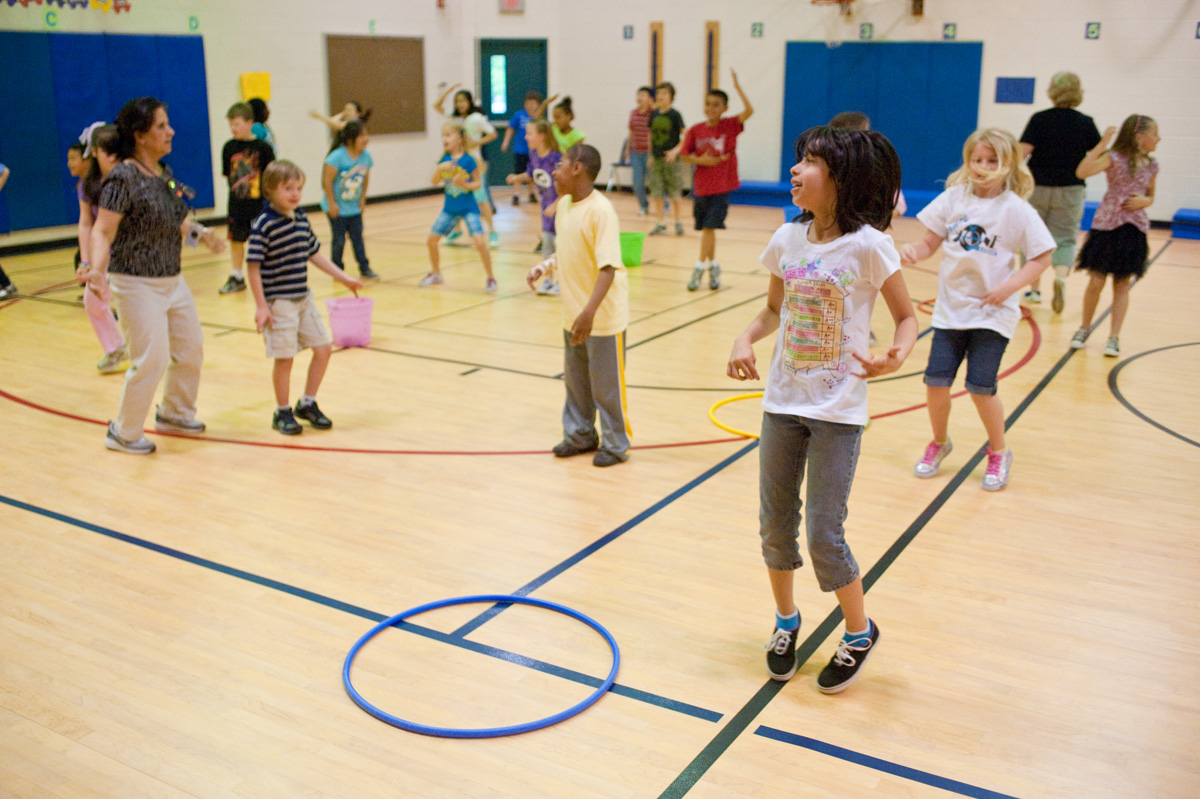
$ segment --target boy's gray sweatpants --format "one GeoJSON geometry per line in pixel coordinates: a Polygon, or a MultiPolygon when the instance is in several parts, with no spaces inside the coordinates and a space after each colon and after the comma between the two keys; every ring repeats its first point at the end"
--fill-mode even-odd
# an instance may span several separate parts
{"type": "Polygon", "coordinates": [[[579,447],[588,447],[598,443],[600,450],[610,452],[624,460],[628,457],[631,431],[628,421],[624,377],[625,333],[608,336],[590,336],[579,346],[570,345],[570,331],[564,330],[564,364],[563,379],[566,389],[566,399],[563,411],[564,440],[579,447]],[[598,440],[595,425],[598,410],[601,434],[598,440]]]}

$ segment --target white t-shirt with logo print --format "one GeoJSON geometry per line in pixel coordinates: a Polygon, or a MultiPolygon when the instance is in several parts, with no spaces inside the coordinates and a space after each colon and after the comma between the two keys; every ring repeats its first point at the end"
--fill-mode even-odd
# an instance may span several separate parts
{"type": "Polygon", "coordinates": [[[762,406],[768,412],[848,424],[865,425],[868,420],[866,381],[853,375],[863,371],[851,353],[867,354],[869,345],[870,320],[875,300],[884,282],[900,269],[899,255],[890,236],[867,225],[825,244],[814,244],[807,239],[809,223],[791,222],[779,227],[760,258],[763,265],[784,282],[784,299],[780,312],[780,326],[767,377],[762,406]]]}
{"type": "Polygon", "coordinates": [[[1020,317],[1019,290],[999,306],[984,306],[981,297],[1011,277],[1016,265],[1015,255],[1021,251],[1029,260],[1053,250],[1056,243],[1036,210],[1027,202],[1008,189],[993,199],[977,197],[966,184],[945,190],[916,216],[929,229],[944,238],[938,276],[938,294],[932,320],[932,327],[952,330],[991,329],[1011,340],[1020,317]]]}

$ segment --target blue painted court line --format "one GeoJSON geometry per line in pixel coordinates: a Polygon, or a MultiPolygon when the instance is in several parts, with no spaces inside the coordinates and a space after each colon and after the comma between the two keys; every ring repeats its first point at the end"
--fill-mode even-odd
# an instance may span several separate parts
{"type": "MultiPolygon", "coordinates": [[[[607,545],[720,472],[756,448],[759,443],[755,440],[702,474],[602,537],[512,593],[518,596],[527,596],[557,576],[607,545]]],[[[451,633],[457,637],[464,637],[507,608],[509,604],[499,603],[451,633]]]]}
{"type": "Polygon", "coordinates": [[[763,737],[804,748],[862,766],[961,795],[981,799],[1017,799],[1015,797],[897,764],[828,743],[765,726],[759,726],[754,733],[763,737]]]}
{"type": "MultiPolygon", "coordinates": [[[[0,495],[0,503],[154,552],[360,617],[377,623],[395,614],[379,613],[278,581],[97,525],[5,496],[0,495]]],[[[395,626],[427,638],[452,645],[595,688],[603,680],[504,650],[473,642],[405,621],[395,626]]],[[[609,692],[706,721],[715,722],[723,718],[720,713],[615,683],[609,692]]]]}

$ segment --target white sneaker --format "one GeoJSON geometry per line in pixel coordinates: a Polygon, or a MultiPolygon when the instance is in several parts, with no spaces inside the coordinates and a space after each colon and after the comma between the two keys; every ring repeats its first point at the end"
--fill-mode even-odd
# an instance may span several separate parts
{"type": "Polygon", "coordinates": [[[698,290],[702,282],[706,268],[704,262],[698,261],[694,267],[693,272],[689,281],[686,286],[687,290],[691,292],[698,290]]]}
{"type": "Polygon", "coordinates": [[[560,292],[558,284],[554,280],[547,278],[536,290],[536,295],[547,296],[558,296],[560,292]]]}
{"type": "Polygon", "coordinates": [[[444,284],[444,277],[439,273],[434,273],[430,272],[418,282],[418,287],[425,287],[444,284]]]}
{"type": "Polygon", "coordinates": [[[160,411],[156,408],[154,428],[159,432],[193,434],[198,434],[203,433],[206,429],[206,425],[202,422],[194,419],[190,421],[171,419],[162,416],[160,411]]]}
{"type": "Polygon", "coordinates": [[[1113,336],[1108,339],[1103,354],[1108,357],[1120,357],[1119,341],[1118,337],[1113,336]]]}
{"type": "Polygon", "coordinates": [[[1056,277],[1054,281],[1052,301],[1052,311],[1057,314],[1061,314],[1065,305],[1065,279],[1061,277],[1056,277]]]}
{"type": "Polygon", "coordinates": [[[102,374],[113,374],[121,372],[129,368],[130,364],[126,363],[128,356],[125,346],[122,345],[113,351],[107,354],[98,362],[97,367],[98,371],[102,374]]]}
{"type": "Polygon", "coordinates": [[[1031,290],[1024,293],[1024,299],[1031,304],[1040,304],[1042,301],[1042,295],[1040,290],[1031,290]]]}
{"type": "Polygon", "coordinates": [[[1089,329],[1080,327],[1073,336],[1070,342],[1070,348],[1076,350],[1084,348],[1089,334],[1089,329]]]}
{"type": "Polygon", "coordinates": [[[121,438],[116,432],[112,423],[110,422],[105,439],[105,446],[111,450],[140,455],[153,453],[156,449],[156,445],[144,436],[135,441],[129,441],[121,438]]]}
{"type": "Polygon", "coordinates": [[[720,278],[721,272],[721,267],[716,261],[712,261],[709,268],[709,286],[710,290],[716,290],[720,288],[721,284],[720,278]]]}

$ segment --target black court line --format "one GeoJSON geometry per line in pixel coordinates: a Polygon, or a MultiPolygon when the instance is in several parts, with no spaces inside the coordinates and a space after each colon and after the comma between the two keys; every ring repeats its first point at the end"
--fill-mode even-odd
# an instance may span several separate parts
{"type": "Polygon", "coordinates": [[[710,318],[753,302],[760,301],[763,295],[758,295],[753,297],[706,314],[649,337],[638,342],[627,346],[626,351],[631,350],[648,343],[710,318]]]}
{"type": "Polygon", "coordinates": [[[887,761],[837,746],[763,725],[756,730],[755,734],[763,737],[801,747],[823,754],[950,792],[978,799],[1016,799],[1014,797],[887,761]]]}
{"type": "MultiPolygon", "coordinates": [[[[770,679],[717,734],[666,789],[658,799],[679,799],[688,792],[779,692],[782,682],[772,687],[770,679]]],[[[984,458],[986,441],[891,546],[863,578],[864,593],[868,592],[984,458]]],[[[843,619],[841,609],[836,607],[797,649],[798,671],[843,619]]],[[[1077,351],[1070,348],[1021,402],[1005,421],[1006,432],[1043,391],[1077,351]]],[[[1112,311],[1110,306],[1094,321],[1093,330],[1112,311]]],[[[1147,264],[1148,269],[1169,245],[1169,240],[1147,264]]]]}
{"type": "MultiPolygon", "coordinates": [[[[0,503],[179,560],[378,623],[393,615],[376,612],[289,584],[185,552],[2,495],[0,503]]],[[[477,643],[406,621],[393,626],[425,637],[595,688],[604,681],[598,678],[501,649],[477,643]]],[[[714,723],[722,717],[721,713],[626,686],[614,685],[611,691],[619,695],[714,723]]]]}
{"type": "MultiPolygon", "coordinates": [[[[619,526],[591,544],[553,567],[512,593],[518,596],[526,596],[610,543],[705,482],[756,448],[758,440],[752,442],[619,526]]],[[[451,636],[464,637],[512,605],[500,603],[485,611],[453,632],[451,636]]]]}
{"type": "Polygon", "coordinates": [[[1143,352],[1124,360],[1109,372],[1107,384],[1110,390],[1117,400],[1128,410],[1136,416],[1152,426],[1193,446],[1200,447],[1200,443],[1181,434],[1152,419],[1138,409],[1124,397],[1118,386],[1118,374],[1129,364],[1145,356],[1183,347],[1200,346],[1200,342],[1189,342],[1159,348],[1143,352]]]}

